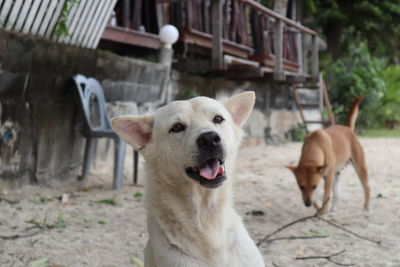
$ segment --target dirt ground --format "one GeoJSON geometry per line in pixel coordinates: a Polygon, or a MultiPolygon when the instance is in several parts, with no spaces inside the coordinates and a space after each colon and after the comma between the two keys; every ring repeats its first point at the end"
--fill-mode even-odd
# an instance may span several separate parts
{"type": "MultiPolygon", "coordinates": [[[[143,260],[142,251],[147,238],[145,223],[145,212],[142,206],[141,195],[144,187],[132,186],[131,179],[125,181],[125,188],[119,191],[111,191],[111,176],[96,174],[85,185],[76,183],[60,186],[56,189],[33,187],[28,187],[12,192],[0,192],[8,200],[20,200],[15,204],[0,201],[0,236],[7,237],[20,234],[12,239],[0,239],[0,266],[134,266],[133,259],[143,260]],[[63,205],[59,198],[64,193],[70,197],[63,205]]],[[[356,266],[400,266],[400,139],[377,139],[361,139],[366,152],[371,188],[371,211],[367,213],[362,211],[363,196],[361,187],[353,168],[349,165],[342,173],[339,188],[340,198],[334,212],[324,217],[358,234],[368,238],[381,241],[381,245],[361,239],[317,219],[308,220],[294,225],[271,237],[308,236],[322,236],[322,238],[287,240],[278,240],[261,244],[260,249],[268,266],[338,266],[324,259],[295,260],[296,257],[317,256],[325,256],[345,250],[343,253],[331,259],[340,263],[356,266]]],[[[252,237],[257,241],[282,226],[297,219],[314,214],[314,210],[303,205],[293,175],[282,166],[297,163],[301,147],[301,143],[290,143],[284,145],[272,146],[243,147],[239,155],[238,169],[235,186],[235,197],[236,207],[252,237]]]]}

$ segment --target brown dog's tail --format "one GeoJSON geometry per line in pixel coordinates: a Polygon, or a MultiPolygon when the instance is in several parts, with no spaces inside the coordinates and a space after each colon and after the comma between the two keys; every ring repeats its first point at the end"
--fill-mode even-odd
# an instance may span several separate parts
{"type": "Polygon", "coordinates": [[[359,105],[363,98],[362,96],[358,96],[353,100],[349,113],[348,122],[348,126],[354,131],[355,129],[355,125],[359,109],[359,105]]]}

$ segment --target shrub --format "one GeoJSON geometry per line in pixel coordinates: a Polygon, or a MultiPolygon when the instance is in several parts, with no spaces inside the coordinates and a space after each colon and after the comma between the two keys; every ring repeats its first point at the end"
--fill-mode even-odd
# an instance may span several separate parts
{"type": "Polygon", "coordinates": [[[381,103],[386,91],[386,85],[381,73],[386,63],[372,56],[364,42],[360,42],[357,44],[350,44],[347,56],[340,59],[326,68],[325,75],[330,96],[335,115],[338,123],[343,124],[347,122],[348,111],[353,100],[357,95],[362,95],[364,99],[361,104],[359,115],[357,120],[358,124],[364,127],[373,127],[383,123],[377,110],[381,109],[381,103]]]}

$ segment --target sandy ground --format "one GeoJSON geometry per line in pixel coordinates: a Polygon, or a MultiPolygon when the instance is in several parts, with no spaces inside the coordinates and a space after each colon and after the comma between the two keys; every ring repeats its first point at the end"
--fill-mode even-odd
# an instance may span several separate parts
{"type": "MultiPolygon", "coordinates": [[[[0,239],[0,266],[133,266],[132,257],[143,259],[142,250],[146,242],[145,213],[140,198],[143,188],[139,186],[132,186],[132,182],[127,180],[124,189],[119,191],[111,191],[111,177],[103,175],[92,175],[87,185],[65,185],[58,189],[27,187],[14,192],[8,192],[5,197],[10,200],[18,199],[19,203],[11,204],[4,201],[0,202],[0,235],[4,236],[34,234],[29,237],[22,237],[11,240],[0,239]],[[58,198],[64,193],[69,194],[69,201],[63,205],[58,198]]],[[[292,226],[272,237],[323,235],[327,237],[317,239],[295,240],[282,240],[261,244],[260,249],[268,266],[337,266],[325,259],[295,260],[296,256],[314,256],[327,255],[346,250],[342,254],[331,259],[339,262],[356,266],[400,266],[400,139],[361,139],[366,152],[372,190],[371,211],[367,213],[362,211],[363,200],[361,186],[351,165],[344,170],[341,176],[339,201],[334,212],[324,217],[363,236],[382,241],[380,245],[361,239],[316,219],[309,220],[292,226]]],[[[297,163],[301,146],[298,142],[282,145],[270,146],[245,147],[241,149],[235,186],[235,197],[236,207],[252,237],[257,241],[281,226],[297,219],[314,214],[314,210],[303,206],[293,175],[282,165],[297,163]],[[260,215],[256,216],[253,211],[262,211],[260,215]]]]}

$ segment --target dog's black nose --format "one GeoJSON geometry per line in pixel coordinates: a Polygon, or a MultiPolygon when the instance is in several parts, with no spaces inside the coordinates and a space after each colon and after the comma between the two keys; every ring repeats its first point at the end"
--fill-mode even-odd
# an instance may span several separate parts
{"type": "Polygon", "coordinates": [[[212,131],[208,132],[206,132],[201,134],[197,139],[196,142],[199,148],[207,150],[211,150],[215,148],[216,147],[220,146],[220,142],[221,140],[219,136],[216,132],[212,131]]]}
{"type": "Polygon", "coordinates": [[[305,202],[305,206],[310,207],[312,204],[313,203],[309,200],[305,202]]]}

